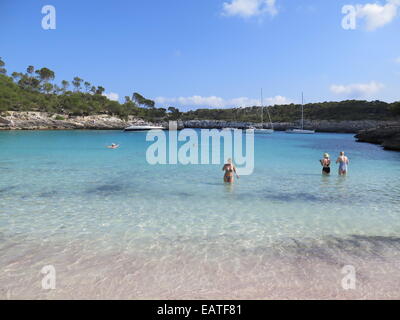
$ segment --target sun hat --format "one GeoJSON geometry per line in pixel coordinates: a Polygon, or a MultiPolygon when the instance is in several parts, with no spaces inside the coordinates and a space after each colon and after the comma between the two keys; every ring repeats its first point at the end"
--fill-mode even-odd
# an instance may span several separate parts
{"type": "Polygon", "coordinates": [[[330,158],[330,155],[328,153],[324,153],[324,158],[330,158]]]}

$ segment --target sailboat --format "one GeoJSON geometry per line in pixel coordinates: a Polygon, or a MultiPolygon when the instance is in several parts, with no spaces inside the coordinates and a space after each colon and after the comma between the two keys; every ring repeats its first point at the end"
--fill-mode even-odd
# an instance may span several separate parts
{"type": "Polygon", "coordinates": [[[315,130],[305,130],[304,127],[304,97],[302,92],[302,113],[301,124],[301,128],[297,128],[289,129],[286,130],[286,133],[297,134],[315,134],[315,130]]]}
{"type": "Polygon", "coordinates": [[[270,114],[268,109],[267,107],[267,111],[271,127],[270,129],[264,129],[263,126],[264,121],[263,120],[263,108],[264,110],[263,101],[263,91],[261,88],[261,122],[262,126],[260,129],[256,128],[254,128],[254,133],[259,134],[270,134],[274,133],[273,125],[270,114]]]}

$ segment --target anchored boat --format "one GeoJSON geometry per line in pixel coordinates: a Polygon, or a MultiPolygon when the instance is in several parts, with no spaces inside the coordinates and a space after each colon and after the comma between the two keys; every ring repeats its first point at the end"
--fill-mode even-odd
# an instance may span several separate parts
{"type": "Polygon", "coordinates": [[[296,128],[288,129],[287,128],[286,133],[295,134],[315,134],[315,130],[305,130],[304,127],[304,97],[302,92],[302,106],[301,104],[302,110],[301,127],[302,128],[296,128]]]}
{"type": "MultiPolygon", "coordinates": [[[[259,134],[270,134],[274,133],[273,125],[271,117],[267,106],[267,111],[270,123],[271,128],[267,129],[263,128],[254,128],[254,133],[259,134]]],[[[263,114],[264,110],[263,101],[263,92],[261,88],[261,123],[263,127],[263,114]]]]}
{"type": "Polygon", "coordinates": [[[163,127],[158,126],[142,125],[133,125],[124,129],[124,131],[141,131],[158,130],[165,130],[165,128],[163,127]]]}

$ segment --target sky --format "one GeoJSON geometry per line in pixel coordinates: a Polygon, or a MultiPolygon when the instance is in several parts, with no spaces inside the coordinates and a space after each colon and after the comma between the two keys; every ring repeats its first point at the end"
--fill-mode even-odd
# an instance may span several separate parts
{"type": "Polygon", "coordinates": [[[204,0],[115,0],[111,1],[85,0],[0,0],[0,56],[5,62],[9,74],[14,71],[25,71],[27,66],[47,67],[56,72],[56,83],[78,76],[93,84],[105,87],[108,98],[122,101],[136,91],[155,101],[159,107],[175,106],[183,110],[204,107],[220,108],[227,107],[260,105],[260,90],[263,89],[265,105],[301,102],[301,93],[304,92],[305,102],[339,101],[349,99],[400,101],[400,0],[204,0]],[[49,20],[48,11],[42,10],[47,4],[55,8],[55,19],[49,20]]]}

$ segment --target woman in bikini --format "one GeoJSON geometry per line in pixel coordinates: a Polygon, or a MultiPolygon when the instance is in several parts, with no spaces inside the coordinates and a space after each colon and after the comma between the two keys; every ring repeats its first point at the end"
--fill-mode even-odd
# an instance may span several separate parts
{"type": "Polygon", "coordinates": [[[323,168],[322,169],[322,173],[326,175],[329,175],[331,170],[330,167],[331,162],[330,157],[328,153],[325,153],[322,160],[320,160],[320,162],[323,168]]]}
{"type": "Polygon", "coordinates": [[[233,183],[234,181],[234,173],[239,180],[239,177],[236,171],[236,167],[233,164],[231,159],[228,159],[227,164],[225,164],[222,170],[225,171],[224,180],[225,183],[233,183]]]}

